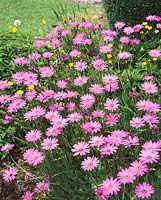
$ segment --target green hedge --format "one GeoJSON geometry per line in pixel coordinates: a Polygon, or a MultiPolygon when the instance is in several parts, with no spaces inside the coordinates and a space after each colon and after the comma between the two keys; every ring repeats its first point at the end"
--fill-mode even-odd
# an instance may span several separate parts
{"type": "Polygon", "coordinates": [[[123,21],[131,25],[138,23],[140,23],[144,20],[146,16],[151,15],[161,15],[161,0],[136,0],[138,1],[132,0],[103,0],[104,6],[110,26],[113,26],[114,22],[119,21],[123,21]]]}

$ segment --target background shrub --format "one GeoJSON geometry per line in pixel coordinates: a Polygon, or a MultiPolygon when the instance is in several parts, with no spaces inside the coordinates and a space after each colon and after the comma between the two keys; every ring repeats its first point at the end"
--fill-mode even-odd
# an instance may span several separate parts
{"type": "Polygon", "coordinates": [[[132,25],[135,24],[142,22],[145,18],[146,16],[151,15],[160,15],[161,11],[161,1],[159,0],[140,0],[136,1],[130,0],[103,0],[104,6],[109,22],[110,26],[112,26],[114,22],[119,21],[123,21],[127,23],[132,25]]]}

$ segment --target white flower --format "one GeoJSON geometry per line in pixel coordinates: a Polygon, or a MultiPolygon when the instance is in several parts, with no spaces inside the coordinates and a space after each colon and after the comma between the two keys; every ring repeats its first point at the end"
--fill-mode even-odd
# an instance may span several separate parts
{"type": "Polygon", "coordinates": [[[21,25],[21,21],[19,20],[15,20],[14,23],[15,26],[20,26],[21,25]]]}

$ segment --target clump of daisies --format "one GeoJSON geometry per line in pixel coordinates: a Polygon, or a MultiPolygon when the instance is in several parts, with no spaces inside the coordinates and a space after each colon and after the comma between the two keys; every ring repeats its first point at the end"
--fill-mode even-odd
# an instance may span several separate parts
{"type": "MultiPolygon", "coordinates": [[[[148,16],[145,21],[132,27],[122,22],[116,22],[114,30],[105,30],[102,26],[87,22],[70,21],[67,27],[57,26],[42,39],[34,41],[35,51],[27,57],[18,57],[13,60],[13,65],[19,70],[11,76],[10,80],[0,80],[0,104],[3,111],[2,122],[4,127],[15,126],[16,131],[13,135],[14,139],[25,143],[24,151],[20,157],[23,161],[23,165],[30,166],[30,172],[18,165],[3,169],[3,179],[7,182],[15,181],[19,172],[24,173],[24,181],[28,183],[30,187],[21,195],[22,199],[33,199],[43,193],[51,194],[58,199],[63,199],[70,194],[70,198],[75,199],[77,195],[87,200],[87,194],[90,199],[108,199],[153,198],[152,195],[157,195],[154,180],[158,180],[155,174],[151,175],[152,171],[159,171],[159,163],[161,149],[160,122],[161,101],[159,97],[160,91],[160,81],[161,45],[158,34],[161,28],[161,17],[155,16],[148,16]],[[74,187],[67,187],[74,182],[74,187]],[[60,197],[55,196],[58,194],[65,195],[60,197]],[[19,139],[19,130],[22,134],[19,139]]],[[[1,151],[13,157],[13,152],[20,147],[12,142],[2,145],[1,151]]]]}

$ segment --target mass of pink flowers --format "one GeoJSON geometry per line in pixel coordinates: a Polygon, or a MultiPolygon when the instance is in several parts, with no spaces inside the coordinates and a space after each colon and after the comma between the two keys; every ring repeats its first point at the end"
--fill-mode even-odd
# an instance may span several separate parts
{"type": "MultiPolygon", "coordinates": [[[[97,25],[90,22],[82,22],[72,21],[66,26],[58,25],[49,33],[45,37],[34,42],[35,51],[26,57],[18,57],[11,61],[17,70],[8,80],[0,79],[0,106],[3,111],[2,122],[6,128],[17,123],[19,124],[14,135],[18,142],[22,141],[23,151],[21,158],[24,165],[30,166],[30,171],[23,170],[19,165],[3,169],[3,178],[7,183],[16,180],[18,172],[24,173],[24,180],[29,184],[33,182],[35,186],[23,192],[22,200],[33,199],[41,192],[51,193],[54,182],[54,177],[63,174],[63,170],[78,170],[83,174],[78,178],[86,177],[88,181],[87,191],[94,194],[96,199],[124,199],[151,198],[155,193],[155,186],[150,182],[153,178],[149,174],[158,169],[161,149],[160,124],[161,99],[159,95],[161,91],[160,84],[161,77],[159,73],[161,61],[161,40],[154,31],[160,29],[161,18],[149,16],[146,20],[148,26],[152,26],[152,30],[148,30],[144,24],[138,24],[132,27],[122,22],[116,22],[113,30],[105,30],[102,25],[97,25]],[[55,163],[59,163],[60,171],[56,171],[55,163]],[[44,178],[46,171],[49,177],[44,178]]],[[[4,142],[0,150],[9,155],[18,148],[18,143],[8,143],[4,142]]],[[[69,181],[64,178],[64,183],[69,181]]]]}

